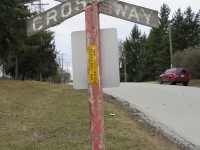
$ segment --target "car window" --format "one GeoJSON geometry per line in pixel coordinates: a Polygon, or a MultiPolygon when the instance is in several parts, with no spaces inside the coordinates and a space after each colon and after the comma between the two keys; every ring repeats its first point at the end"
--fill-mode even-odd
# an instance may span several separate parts
{"type": "Polygon", "coordinates": [[[170,69],[169,73],[174,73],[174,69],[170,69]]]}
{"type": "Polygon", "coordinates": [[[184,74],[189,72],[185,69],[179,68],[176,69],[176,70],[177,75],[178,74],[184,74]]]}
{"type": "Polygon", "coordinates": [[[169,69],[165,71],[165,74],[168,74],[169,70],[169,69]]]}

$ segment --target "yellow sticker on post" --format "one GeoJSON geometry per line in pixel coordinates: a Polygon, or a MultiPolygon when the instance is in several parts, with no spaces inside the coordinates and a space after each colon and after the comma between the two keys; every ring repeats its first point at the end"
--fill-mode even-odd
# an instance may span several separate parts
{"type": "Polygon", "coordinates": [[[88,56],[89,72],[89,83],[92,84],[98,84],[99,80],[98,69],[98,61],[97,50],[97,46],[95,45],[89,45],[88,48],[88,56]]]}

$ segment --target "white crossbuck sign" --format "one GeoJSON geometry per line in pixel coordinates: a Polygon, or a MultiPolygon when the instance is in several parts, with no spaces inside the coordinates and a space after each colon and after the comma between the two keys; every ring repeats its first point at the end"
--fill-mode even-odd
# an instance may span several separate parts
{"type": "Polygon", "coordinates": [[[88,5],[94,5],[99,3],[99,9],[100,13],[115,17],[144,25],[157,28],[158,26],[158,13],[157,11],[142,7],[127,3],[115,0],[96,0],[91,2],[91,0],[59,0],[64,2],[42,13],[35,16],[28,20],[27,25],[27,36],[29,37],[34,35],[41,31],[56,25],[71,17],[72,17],[84,11],[88,5]]]}

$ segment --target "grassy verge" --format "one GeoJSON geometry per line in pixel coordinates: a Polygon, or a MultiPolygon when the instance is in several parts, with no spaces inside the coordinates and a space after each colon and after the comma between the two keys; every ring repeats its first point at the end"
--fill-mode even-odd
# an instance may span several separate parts
{"type": "MultiPolygon", "coordinates": [[[[3,150],[76,150],[89,150],[90,142],[90,135],[89,120],[88,105],[87,90],[73,90],[71,86],[64,85],[50,84],[38,82],[0,81],[0,149],[3,150]]],[[[106,149],[109,150],[153,150],[157,149],[162,150],[177,150],[177,147],[166,140],[160,135],[155,133],[146,125],[130,115],[129,112],[113,101],[109,101],[110,97],[106,96],[104,105],[105,117],[105,127],[106,149]],[[110,113],[115,113],[115,116],[110,116],[110,113]]]]}
{"type": "Polygon", "coordinates": [[[200,79],[192,79],[194,80],[190,80],[189,85],[189,86],[200,87],[200,79]]]}

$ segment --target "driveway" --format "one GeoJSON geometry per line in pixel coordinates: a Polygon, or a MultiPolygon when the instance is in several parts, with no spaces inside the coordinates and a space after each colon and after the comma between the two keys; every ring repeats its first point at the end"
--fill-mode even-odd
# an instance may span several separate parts
{"type": "Polygon", "coordinates": [[[107,88],[102,91],[107,94],[119,99],[120,100],[125,101],[129,103],[131,107],[135,108],[143,113],[153,126],[154,126],[161,130],[171,138],[178,141],[185,145],[186,149],[196,149],[200,150],[200,88],[189,87],[181,86],[164,85],[145,83],[121,83],[120,87],[116,88],[107,88]]]}

